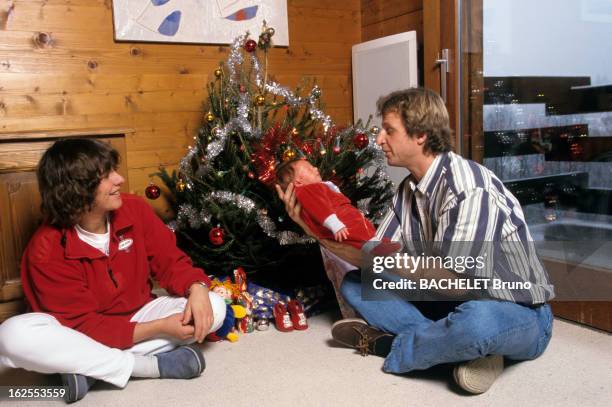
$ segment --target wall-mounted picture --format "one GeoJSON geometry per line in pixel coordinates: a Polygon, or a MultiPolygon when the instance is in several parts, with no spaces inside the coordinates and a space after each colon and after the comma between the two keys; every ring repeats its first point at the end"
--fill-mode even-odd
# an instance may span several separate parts
{"type": "Polygon", "coordinates": [[[113,7],[115,39],[119,41],[137,41],[224,44],[230,43],[235,37],[248,31],[254,35],[259,35],[264,20],[275,29],[274,46],[289,46],[287,14],[287,0],[119,0],[113,0],[113,7]]]}

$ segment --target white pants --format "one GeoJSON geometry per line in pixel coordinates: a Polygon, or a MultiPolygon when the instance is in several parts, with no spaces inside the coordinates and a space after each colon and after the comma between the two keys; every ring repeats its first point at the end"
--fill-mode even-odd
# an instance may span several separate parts
{"type": "MultiPolygon", "coordinates": [[[[122,388],[126,386],[134,365],[134,355],[152,355],[170,350],[176,347],[193,341],[181,341],[175,338],[157,338],[141,342],[126,350],[111,348],[96,341],[82,333],[62,325],[51,315],[43,313],[27,313],[10,318],[0,325],[0,367],[20,368],[45,374],[58,373],[76,373],[108,382],[122,388]]],[[[187,301],[185,298],[164,296],[149,302],[134,315],[131,322],[147,322],[183,312],[187,301]]],[[[209,297],[213,308],[214,320],[211,332],[217,331],[225,318],[226,306],[222,297],[211,292],[209,297]]]]}

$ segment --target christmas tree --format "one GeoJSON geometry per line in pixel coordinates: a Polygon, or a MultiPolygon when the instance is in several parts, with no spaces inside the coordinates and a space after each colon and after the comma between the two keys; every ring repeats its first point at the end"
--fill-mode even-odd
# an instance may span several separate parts
{"type": "Polygon", "coordinates": [[[267,56],[274,30],[264,25],[257,42],[247,34],[234,39],[228,59],[215,70],[213,80],[208,85],[208,99],[204,104],[203,123],[187,153],[181,161],[178,170],[169,174],[164,168],[157,174],[174,194],[170,199],[178,217],[173,225],[181,246],[197,264],[216,273],[229,273],[239,265],[248,272],[260,274],[288,266],[288,259],[318,257],[318,247],[287,215],[274,189],[276,167],[280,162],[298,157],[305,158],[318,168],[323,179],[334,181],[345,195],[374,222],[380,219],[394,189],[384,170],[384,155],[373,139],[379,130],[359,122],[355,126],[337,127],[321,108],[321,89],[315,85],[304,95],[301,88],[292,91],[268,78],[267,56]],[[263,65],[259,61],[258,54],[263,56],[263,65]]]}

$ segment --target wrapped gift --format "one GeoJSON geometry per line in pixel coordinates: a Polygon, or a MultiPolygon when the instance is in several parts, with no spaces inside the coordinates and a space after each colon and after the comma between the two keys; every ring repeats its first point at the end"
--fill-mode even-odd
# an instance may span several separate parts
{"type": "Polygon", "coordinates": [[[242,267],[238,267],[233,271],[234,279],[234,283],[237,289],[236,302],[241,305],[246,309],[246,316],[238,321],[237,329],[243,333],[250,333],[254,331],[253,310],[253,299],[251,295],[247,290],[248,285],[245,271],[242,267]]]}
{"type": "Polygon", "coordinates": [[[247,285],[247,291],[251,297],[253,306],[252,313],[253,316],[258,319],[273,319],[273,309],[275,304],[279,302],[286,304],[291,298],[288,296],[250,282],[247,285]]]}

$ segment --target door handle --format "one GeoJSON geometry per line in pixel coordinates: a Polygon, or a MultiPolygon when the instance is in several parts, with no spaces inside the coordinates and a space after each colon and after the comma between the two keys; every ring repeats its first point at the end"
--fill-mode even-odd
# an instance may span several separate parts
{"type": "Polygon", "coordinates": [[[450,71],[449,57],[450,53],[450,49],[441,49],[441,56],[435,61],[437,66],[440,66],[440,90],[441,96],[445,103],[447,103],[447,75],[450,71]]]}

